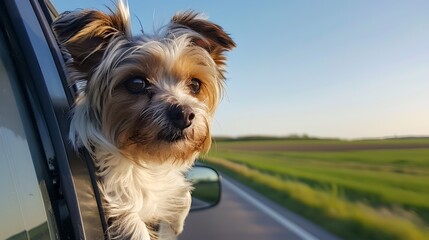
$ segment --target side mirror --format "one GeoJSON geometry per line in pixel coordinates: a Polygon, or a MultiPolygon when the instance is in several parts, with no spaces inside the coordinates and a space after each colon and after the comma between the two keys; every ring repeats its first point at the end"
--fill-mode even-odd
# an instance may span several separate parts
{"type": "Polygon", "coordinates": [[[217,171],[212,168],[205,166],[201,166],[197,165],[192,168],[187,174],[187,179],[193,183],[194,189],[191,194],[192,200],[191,211],[204,209],[212,207],[216,205],[220,202],[221,190],[220,177],[217,171]]]}

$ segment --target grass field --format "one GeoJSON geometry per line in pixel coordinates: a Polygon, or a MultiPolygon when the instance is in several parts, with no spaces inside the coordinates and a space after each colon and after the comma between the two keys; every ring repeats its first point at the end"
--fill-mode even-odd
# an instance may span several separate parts
{"type": "Polygon", "coordinates": [[[242,181],[276,201],[301,214],[346,239],[429,239],[429,139],[402,139],[351,141],[307,139],[257,139],[235,140],[225,139],[217,141],[206,158],[206,163],[212,164],[226,173],[242,181]]]}

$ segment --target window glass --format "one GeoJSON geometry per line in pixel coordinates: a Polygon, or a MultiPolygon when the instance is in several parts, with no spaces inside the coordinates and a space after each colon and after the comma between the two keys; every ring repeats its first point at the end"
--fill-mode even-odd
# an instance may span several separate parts
{"type": "Polygon", "coordinates": [[[43,181],[38,181],[29,145],[34,143],[28,139],[33,139],[26,136],[23,123],[26,124],[26,129],[31,125],[28,118],[21,117],[20,112],[23,108],[23,103],[19,96],[14,94],[12,82],[17,81],[10,57],[9,52],[4,40],[3,32],[0,32],[0,239],[52,239],[49,230],[45,205],[43,199],[41,190],[44,186],[43,181]]]}

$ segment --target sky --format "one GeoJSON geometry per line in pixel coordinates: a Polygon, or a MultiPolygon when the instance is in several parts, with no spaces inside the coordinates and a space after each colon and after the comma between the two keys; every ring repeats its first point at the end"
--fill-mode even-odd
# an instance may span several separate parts
{"type": "MultiPolygon", "coordinates": [[[[213,121],[212,135],[221,136],[267,135],[282,136],[293,134],[304,134],[320,137],[335,137],[347,139],[429,135],[429,0],[365,0],[353,1],[333,0],[317,1],[299,0],[235,1],[227,0],[207,1],[177,0],[173,1],[159,0],[129,0],[133,34],[140,34],[140,21],[146,33],[167,23],[175,12],[191,9],[204,13],[212,21],[222,26],[232,36],[238,47],[228,54],[228,71],[225,95],[213,121]]],[[[111,0],[52,0],[59,12],[81,8],[93,8],[104,10],[113,5],[111,0]]]]}

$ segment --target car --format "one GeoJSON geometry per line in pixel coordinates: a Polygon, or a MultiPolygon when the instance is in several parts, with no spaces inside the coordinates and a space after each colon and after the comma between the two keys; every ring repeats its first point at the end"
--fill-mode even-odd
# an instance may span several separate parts
{"type": "MultiPolygon", "coordinates": [[[[102,201],[97,187],[97,179],[91,157],[84,149],[74,150],[68,139],[68,133],[70,117],[69,112],[73,105],[74,99],[73,88],[67,85],[64,57],[51,30],[51,23],[58,14],[49,0],[2,0],[0,4],[0,176],[0,239],[108,239],[106,232],[108,226],[103,213],[102,201]]],[[[220,199],[220,176],[213,168],[197,165],[188,174],[189,180],[195,183],[192,210],[204,209],[216,205],[220,199]]]]}

